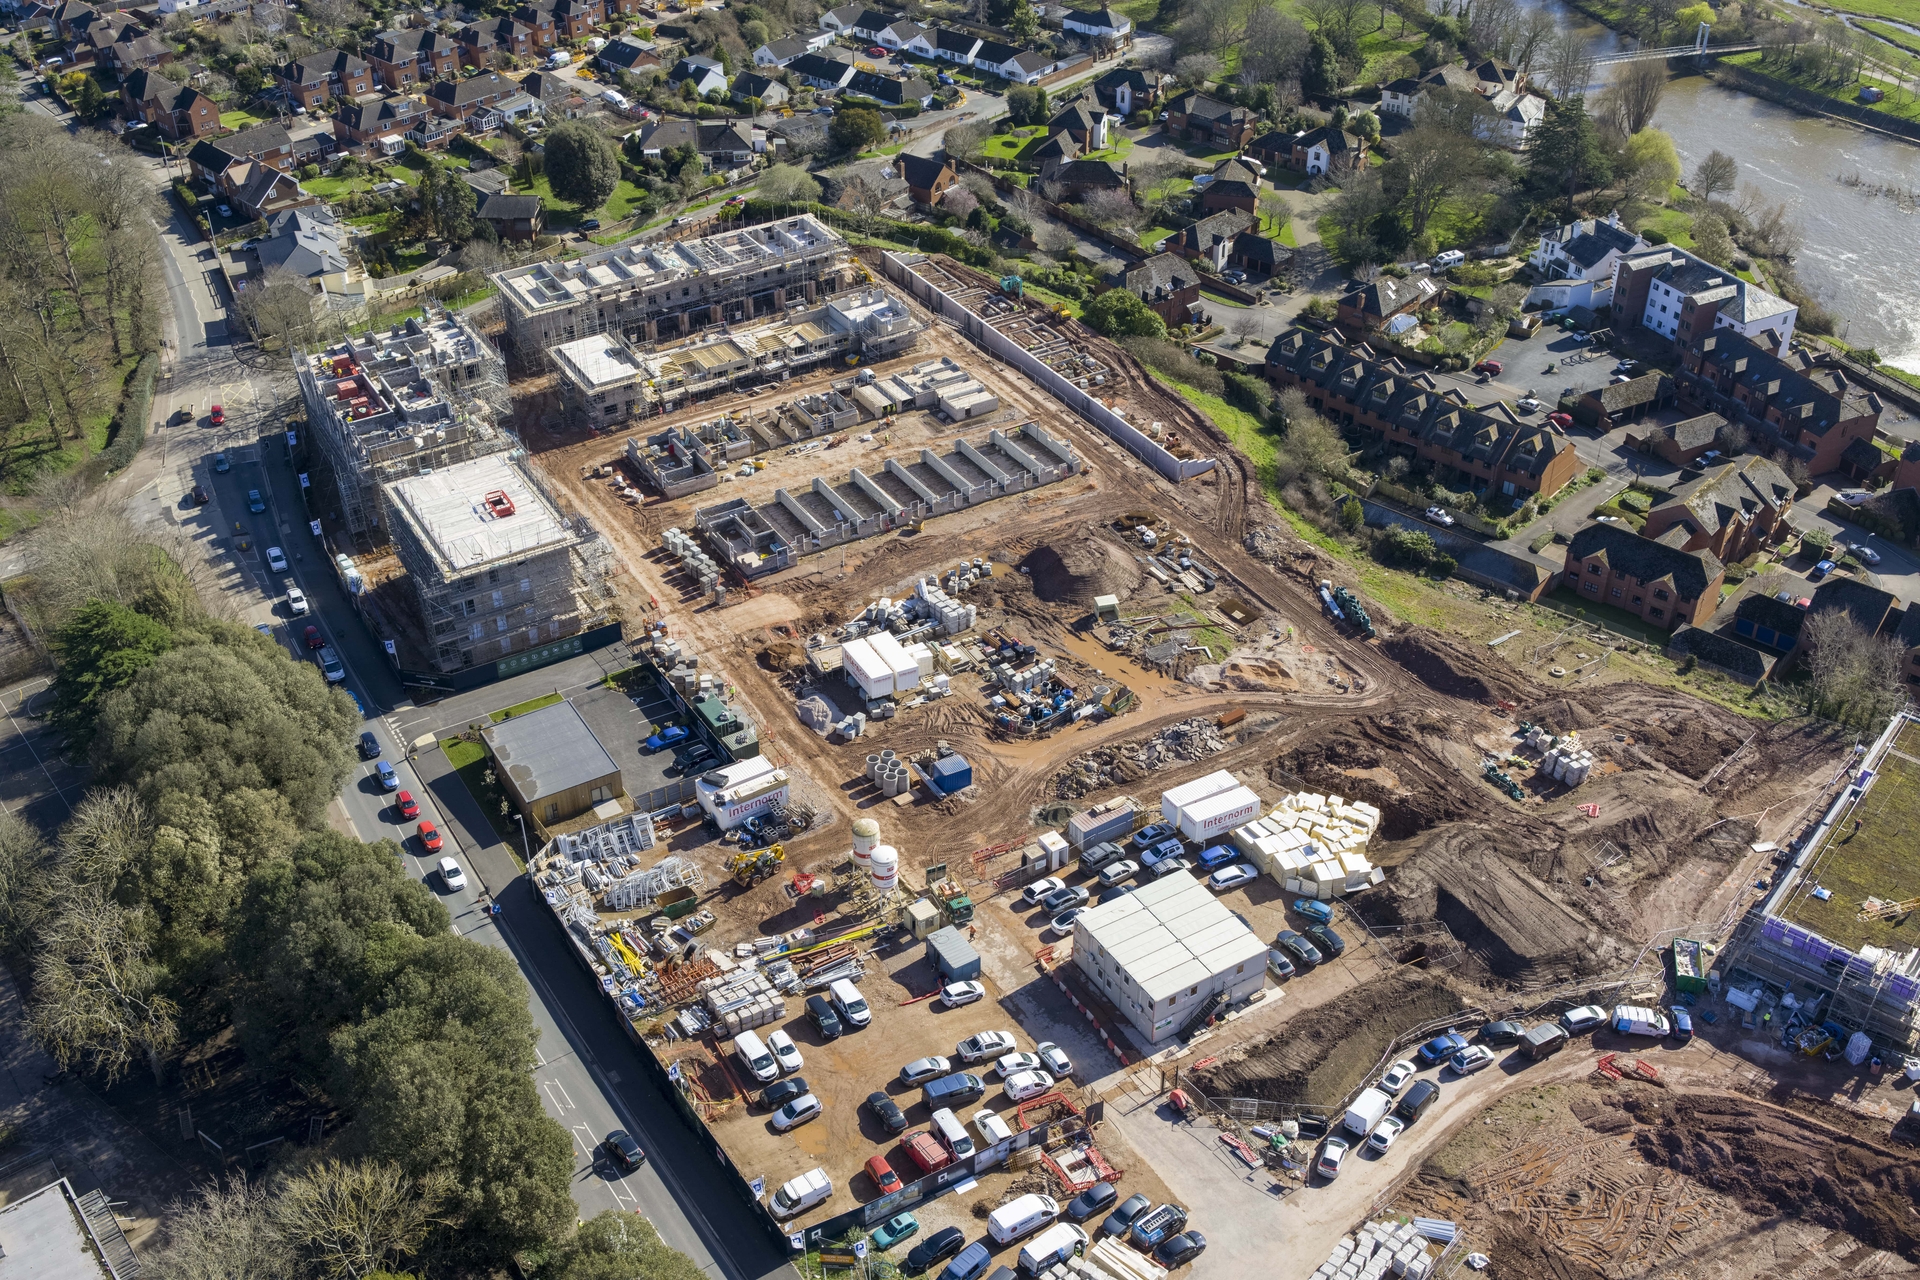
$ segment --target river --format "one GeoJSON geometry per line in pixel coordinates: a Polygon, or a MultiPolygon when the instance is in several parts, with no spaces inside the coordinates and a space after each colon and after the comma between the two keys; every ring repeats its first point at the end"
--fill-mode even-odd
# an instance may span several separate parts
{"type": "MultiPolygon", "coordinates": [[[[1672,136],[1686,173],[1716,148],[1737,159],[1741,182],[1754,184],[1771,200],[1788,202],[1804,232],[1804,244],[1795,266],[1802,284],[1834,315],[1840,336],[1853,345],[1874,347],[1889,364],[1920,373],[1920,214],[1913,203],[1871,193],[1875,186],[1913,192],[1920,188],[1920,147],[1793,111],[1694,76],[1672,81],[1653,122],[1672,136]],[[1842,184],[1858,176],[1860,186],[1842,184]]],[[[1562,26],[1590,36],[1598,53],[1614,52],[1633,43],[1555,0],[1530,0],[1554,14],[1562,26]]]]}

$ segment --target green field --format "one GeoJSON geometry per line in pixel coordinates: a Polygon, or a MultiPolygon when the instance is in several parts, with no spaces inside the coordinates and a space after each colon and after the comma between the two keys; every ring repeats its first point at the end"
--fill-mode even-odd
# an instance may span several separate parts
{"type": "Polygon", "coordinates": [[[1864,899],[1870,896],[1896,901],[1920,896],[1920,763],[1920,723],[1908,723],[1881,764],[1878,775],[1862,800],[1841,818],[1806,868],[1805,877],[1781,915],[1851,950],[1870,944],[1902,951],[1914,946],[1920,930],[1920,918],[1909,916],[1863,921],[1858,918],[1864,899]],[[1831,891],[1831,897],[1822,902],[1811,895],[1815,886],[1831,891]]]}
{"type": "Polygon", "coordinates": [[[1920,35],[1883,23],[1863,20],[1855,24],[1862,29],[1910,53],[1920,55],[1920,35]]]}
{"type": "Polygon", "coordinates": [[[1920,27],[1920,0],[1847,0],[1839,11],[1871,17],[1886,18],[1920,27]]]}
{"type": "MultiPolygon", "coordinates": [[[[1729,56],[1725,61],[1810,92],[1906,120],[1920,122],[1920,100],[1887,80],[1864,74],[1845,84],[1819,82],[1780,63],[1761,65],[1761,51],[1729,56]],[[1887,95],[1878,103],[1869,104],[1857,102],[1857,92],[1864,86],[1879,88],[1887,95]]],[[[1881,57],[1888,60],[1903,58],[1901,54],[1889,50],[1881,52],[1881,57]]]]}

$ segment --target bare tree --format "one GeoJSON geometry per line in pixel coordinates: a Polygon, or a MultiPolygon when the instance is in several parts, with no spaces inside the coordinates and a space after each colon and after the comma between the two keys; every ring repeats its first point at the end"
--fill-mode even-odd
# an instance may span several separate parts
{"type": "Polygon", "coordinates": [[[1257,4],[1247,18],[1246,35],[1242,52],[1242,67],[1255,77],[1255,83],[1270,84],[1299,79],[1310,44],[1310,36],[1303,24],[1270,4],[1257,4]]]}
{"type": "Polygon", "coordinates": [[[162,1081],[165,1058],[178,1040],[175,1003],[160,991],[161,971],[150,962],[143,910],[120,907],[99,888],[87,885],[65,893],[40,937],[34,973],[35,996],[29,1019],[33,1034],[64,1068],[86,1063],[114,1083],[138,1061],[144,1061],[158,1085],[162,1081]]]}
{"type": "Polygon", "coordinates": [[[1734,192],[1738,176],[1738,166],[1734,158],[1716,149],[1700,162],[1696,168],[1691,186],[1692,194],[1703,203],[1710,203],[1716,194],[1734,192]]]}
{"type": "Polygon", "coordinates": [[[1483,168],[1483,145],[1469,135],[1436,123],[1423,114],[1414,129],[1397,141],[1393,157],[1385,168],[1386,181],[1397,198],[1414,236],[1424,235],[1433,216],[1450,196],[1476,183],[1483,168]]]}
{"type": "Polygon", "coordinates": [[[1205,51],[1182,55],[1175,64],[1175,75],[1183,85],[1198,87],[1215,78],[1219,72],[1222,62],[1217,54],[1205,51]]]}
{"type": "Polygon", "coordinates": [[[1542,60],[1558,31],[1558,27],[1550,11],[1543,7],[1529,9],[1519,25],[1514,37],[1508,59],[1519,71],[1531,73],[1542,60]]]}
{"type": "Polygon", "coordinates": [[[1236,338],[1236,346],[1242,346],[1259,332],[1262,326],[1262,319],[1252,308],[1242,308],[1236,310],[1228,321],[1226,327],[1236,338]]]}
{"type": "Polygon", "coordinates": [[[1808,614],[1802,625],[1801,638],[1806,649],[1809,674],[1807,709],[1870,730],[1878,727],[1905,702],[1905,688],[1901,673],[1905,653],[1890,639],[1873,636],[1840,609],[1808,614]]]}
{"type": "Polygon", "coordinates": [[[1542,74],[1556,97],[1566,97],[1583,92],[1592,79],[1595,57],[1588,39],[1575,31],[1564,31],[1547,49],[1542,64],[1542,74]]]}
{"type": "Polygon", "coordinates": [[[1602,93],[1598,115],[1611,118],[1622,135],[1631,135],[1650,125],[1666,90],[1668,78],[1664,62],[1657,60],[1642,60],[1624,63],[1602,93]]]}
{"type": "Polygon", "coordinates": [[[957,160],[976,161],[981,154],[985,140],[992,135],[992,126],[986,122],[970,122],[949,127],[945,132],[942,140],[947,156],[957,160]]]}
{"type": "Polygon", "coordinates": [[[1751,444],[1751,434],[1743,424],[1733,420],[1726,420],[1716,432],[1716,443],[1729,456],[1736,456],[1746,451],[1751,444]]]}
{"type": "Polygon", "coordinates": [[[158,1280],[291,1280],[296,1268],[272,1215],[272,1199],[261,1185],[248,1183],[243,1175],[236,1175],[225,1183],[203,1187],[195,1198],[174,1204],[166,1216],[164,1244],[157,1250],[146,1251],[142,1260],[158,1280]]]}
{"type": "Polygon", "coordinates": [[[1102,227],[1120,227],[1130,231],[1146,225],[1143,211],[1125,191],[1102,189],[1086,192],[1081,201],[1082,216],[1102,227]]]}
{"type": "Polygon", "coordinates": [[[282,1192],[274,1215],[284,1236],[328,1276],[361,1280],[418,1248],[432,1228],[445,1222],[441,1214],[456,1187],[453,1174],[441,1170],[418,1179],[408,1177],[398,1166],[382,1162],[343,1163],[329,1160],[289,1180],[282,1192]]]}

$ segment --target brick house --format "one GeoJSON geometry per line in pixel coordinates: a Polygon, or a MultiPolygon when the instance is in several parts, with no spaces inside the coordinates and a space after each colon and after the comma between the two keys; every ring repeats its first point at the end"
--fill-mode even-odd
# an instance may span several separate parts
{"type": "Polygon", "coordinates": [[[405,92],[418,85],[453,75],[461,63],[461,52],[455,40],[429,29],[413,28],[402,30],[381,32],[367,45],[365,55],[379,84],[386,89],[405,92]]]}
{"type": "Polygon", "coordinates": [[[533,29],[509,17],[500,17],[466,25],[455,32],[454,40],[461,48],[463,65],[479,68],[488,65],[494,54],[516,57],[530,57],[537,47],[533,29]]]}
{"type": "Polygon", "coordinates": [[[327,50],[291,61],[276,70],[277,86],[287,94],[294,104],[312,110],[331,98],[351,98],[371,92],[374,86],[371,68],[364,60],[339,50],[327,50]]]}
{"type": "Polygon", "coordinates": [[[1043,184],[1057,194],[1050,196],[1059,203],[1090,190],[1127,190],[1128,179],[1121,169],[1107,160],[1095,159],[1074,159],[1063,163],[1043,165],[1040,177],[1043,184]]]}
{"type": "Polygon", "coordinates": [[[1786,520],[1795,500],[1795,485],[1779,467],[1765,457],[1753,456],[1715,466],[1701,476],[1673,487],[1671,499],[1650,510],[1641,533],[1656,540],[1676,528],[1687,535],[1678,545],[1684,550],[1710,550],[1724,563],[1738,563],[1791,533],[1786,520]]]}
{"type": "Polygon", "coordinates": [[[1205,313],[1200,305],[1200,275],[1183,259],[1171,253],[1162,252],[1115,274],[1109,281],[1112,287],[1124,289],[1138,297],[1171,328],[1206,320],[1205,313]]]}
{"type": "Polygon", "coordinates": [[[275,122],[268,122],[214,141],[204,140],[197,143],[188,154],[189,169],[195,177],[212,182],[227,194],[233,194],[251,172],[251,165],[257,163],[283,173],[291,171],[295,166],[293,145],[285,128],[275,122]],[[238,172],[240,166],[248,166],[245,173],[238,172]]]}
{"type": "Polygon", "coordinates": [[[122,79],[120,87],[123,112],[131,119],[151,125],[173,141],[197,139],[218,132],[220,128],[218,104],[197,89],[176,84],[159,72],[141,69],[122,79]]]}
{"type": "Polygon", "coordinates": [[[175,49],[161,38],[128,25],[130,29],[121,31],[112,42],[101,49],[95,61],[123,77],[141,69],[155,69],[172,62],[175,55],[175,49]]]}
{"type": "Polygon", "coordinates": [[[1681,467],[1690,465],[1717,447],[1727,420],[1717,413],[1706,413],[1680,421],[1650,428],[1638,436],[1629,433],[1625,442],[1628,447],[1681,467]]]}
{"type": "Polygon", "coordinates": [[[936,204],[944,192],[958,180],[957,172],[949,161],[904,154],[901,157],[902,175],[907,183],[909,194],[915,203],[923,205],[936,204]]]}
{"type": "Polygon", "coordinates": [[[1192,260],[1205,260],[1211,263],[1216,271],[1223,269],[1235,237],[1253,226],[1253,215],[1241,209],[1226,209],[1203,218],[1167,237],[1160,245],[1161,251],[1175,253],[1192,260]]]}
{"type": "Polygon", "coordinates": [[[1459,486],[1520,501],[1531,495],[1552,496],[1584,468],[1571,442],[1551,427],[1524,423],[1500,406],[1485,412],[1471,408],[1459,391],[1442,392],[1430,373],[1408,371],[1396,361],[1378,359],[1365,345],[1349,347],[1331,336],[1294,328],[1279,335],[1270,346],[1261,372],[1276,388],[1298,387],[1313,407],[1344,429],[1366,432],[1402,456],[1421,460],[1459,475],[1459,486]]]}
{"type": "Polygon", "coordinates": [[[1807,611],[1794,602],[1779,600],[1758,590],[1748,590],[1736,604],[1732,628],[1734,635],[1753,644],[1780,664],[1797,649],[1807,611]]]}
{"type": "Polygon", "coordinates": [[[540,46],[547,47],[560,41],[582,38],[590,34],[595,26],[607,20],[603,0],[536,0],[515,9],[514,18],[532,29],[540,46]]]}
{"type": "Polygon", "coordinates": [[[1369,284],[1338,299],[1337,322],[1344,331],[1357,336],[1378,331],[1398,316],[1414,314],[1439,298],[1442,288],[1428,276],[1414,276],[1403,280],[1384,275],[1369,284]]]}
{"type": "Polygon", "coordinates": [[[369,97],[342,103],[333,114],[335,139],[342,148],[370,148],[377,151],[388,150],[382,144],[391,139],[400,139],[428,116],[427,108],[414,98],[396,95],[383,98],[369,97]]]}
{"type": "Polygon", "coordinates": [[[1054,135],[1064,131],[1086,151],[1105,150],[1109,144],[1109,116],[1105,110],[1082,99],[1077,99],[1061,108],[1046,125],[1047,134],[1054,135]]]}
{"type": "Polygon", "coordinates": [[[1162,130],[1169,135],[1188,141],[1213,146],[1219,150],[1241,150],[1255,139],[1258,114],[1250,109],[1221,102],[1195,90],[1173,100],[1167,108],[1168,116],[1162,130]]]}
{"type": "Polygon", "coordinates": [[[1100,103],[1121,116],[1129,116],[1138,111],[1147,111],[1156,108],[1160,98],[1160,75],[1132,67],[1122,67],[1108,72],[1095,81],[1093,87],[1097,99],[1100,103]]]}
{"type": "Polygon", "coordinates": [[[317,204],[318,200],[303,189],[294,176],[266,164],[248,161],[235,166],[228,171],[224,185],[230,188],[226,193],[237,213],[256,219],[266,219],[289,210],[317,204]]]}
{"type": "Polygon", "coordinates": [[[1670,245],[1622,255],[1615,260],[1611,305],[1613,328],[1624,331],[1638,324],[1673,341],[1676,351],[1685,351],[1695,340],[1726,328],[1784,355],[1788,351],[1797,319],[1797,307],[1724,269],[1670,245]]]}
{"type": "Polygon", "coordinates": [[[520,90],[518,84],[498,72],[484,72],[466,79],[457,81],[440,80],[429,87],[425,95],[428,107],[434,114],[450,119],[465,121],[484,108],[492,106],[520,90]]]}
{"type": "Polygon", "coordinates": [[[1196,199],[1197,211],[1210,213],[1225,210],[1237,210],[1251,214],[1256,210],[1259,190],[1259,176],[1252,170],[1237,160],[1229,159],[1216,166],[1211,176],[1213,180],[1205,186],[1196,199]]]}
{"type": "Polygon", "coordinates": [[[1812,476],[1840,470],[1844,453],[1855,440],[1873,441],[1882,406],[1878,396],[1851,384],[1839,365],[1820,362],[1796,349],[1781,357],[1765,346],[1723,329],[1696,338],[1683,352],[1674,383],[1682,400],[1741,424],[1767,453],[1781,448],[1803,463],[1812,476]]]}
{"type": "Polygon", "coordinates": [[[1671,536],[1656,541],[1617,525],[1593,523],[1577,531],[1567,547],[1562,583],[1586,600],[1623,609],[1669,631],[1683,623],[1698,625],[1715,611],[1725,574],[1724,565],[1709,551],[1685,551],[1676,546],[1671,536]]]}
{"type": "Polygon", "coordinates": [[[497,194],[488,197],[479,207],[478,215],[491,223],[503,240],[530,241],[540,236],[544,223],[544,211],[538,196],[497,194]]]}

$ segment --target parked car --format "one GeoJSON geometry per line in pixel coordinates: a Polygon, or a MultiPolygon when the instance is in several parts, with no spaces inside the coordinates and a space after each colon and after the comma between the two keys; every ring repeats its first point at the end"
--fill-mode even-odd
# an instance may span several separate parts
{"type": "Polygon", "coordinates": [[[636,1169],[644,1160],[644,1153],[636,1140],[625,1129],[616,1129],[608,1134],[601,1145],[610,1160],[618,1167],[628,1171],[636,1169]]]}
{"type": "Polygon", "coordinates": [[[957,1227],[947,1227],[931,1234],[909,1252],[906,1258],[904,1268],[910,1275],[926,1271],[936,1263],[957,1254],[965,1245],[965,1234],[957,1227]]]}
{"type": "Polygon", "coordinates": [[[1182,857],[1185,848],[1178,839],[1169,839],[1159,842],[1139,855],[1141,864],[1145,869],[1153,870],[1159,863],[1172,858],[1182,857]]]}
{"type": "Polygon", "coordinates": [[[256,514],[265,512],[265,503],[260,491],[256,489],[248,490],[247,503],[249,511],[256,514]]]}
{"type": "Polygon", "coordinates": [[[787,1131],[818,1117],[822,1111],[822,1106],[817,1096],[809,1093],[787,1103],[774,1112],[770,1122],[776,1130],[787,1131]]]}
{"type": "Polygon", "coordinates": [[[1132,860],[1121,860],[1106,867],[1099,873],[1098,880],[1103,887],[1111,889],[1136,875],[1140,869],[1139,864],[1132,860]]]}
{"type": "Polygon", "coordinates": [[[689,726],[671,726],[649,736],[644,741],[645,747],[651,752],[657,752],[673,746],[687,739],[691,733],[689,726]]]}
{"type": "Polygon", "coordinates": [[[868,1158],[865,1165],[865,1169],[875,1186],[877,1193],[882,1196],[889,1195],[902,1189],[903,1183],[898,1173],[894,1171],[883,1155],[875,1155],[868,1158]]]}
{"type": "Polygon", "coordinates": [[[1606,1024],[1610,1014],[1606,1008],[1595,1005],[1588,1005],[1570,1009],[1561,1015],[1561,1023],[1572,1036],[1592,1031],[1606,1024]]]}
{"type": "Polygon", "coordinates": [[[903,1085],[917,1086],[927,1081],[950,1073],[952,1069],[951,1061],[947,1057],[935,1055],[921,1058],[908,1063],[901,1068],[898,1077],[903,1085]]]}
{"type": "Polygon", "coordinates": [[[279,573],[286,573],[289,568],[289,563],[281,547],[272,546],[266,549],[266,558],[270,572],[279,573]]]}
{"type": "Polygon", "coordinates": [[[429,821],[421,821],[417,828],[417,834],[424,849],[428,852],[437,852],[444,846],[444,841],[435,824],[429,821]]]}
{"type": "Polygon", "coordinates": [[[1135,891],[1135,886],[1122,884],[1113,886],[1103,890],[1096,899],[1097,904],[1102,905],[1127,895],[1135,891]]]}
{"type": "Polygon", "coordinates": [[[1388,1152],[1393,1142],[1406,1128],[1406,1123],[1397,1117],[1389,1115],[1381,1120],[1379,1124],[1368,1138],[1368,1146],[1379,1154],[1384,1154],[1388,1152]]]}
{"type": "Polygon", "coordinates": [[[1057,1080],[1072,1077],[1075,1069],[1070,1057],[1055,1042],[1042,1042],[1037,1046],[1035,1051],[1041,1062],[1042,1067],[1052,1073],[1057,1080]]]}
{"type": "Polygon", "coordinates": [[[463,871],[455,859],[443,856],[438,862],[438,873],[444,888],[449,892],[456,892],[467,887],[463,871]]]}
{"type": "Polygon", "coordinates": [[[1467,1046],[1467,1040],[1457,1033],[1450,1031],[1434,1038],[1419,1047],[1418,1056],[1422,1064],[1429,1067],[1442,1063],[1467,1046]]]}
{"type": "Polygon", "coordinates": [[[949,984],[942,988],[939,998],[943,1006],[949,1008],[958,1007],[975,1002],[984,998],[986,994],[984,986],[977,981],[963,981],[949,984]]]}
{"type": "Polygon", "coordinates": [[[1457,1075],[1464,1076],[1475,1073],[1493,1064],[1496,1060],[1496,1056],[1492,1050],[1484,1045],[1473,1045],[1459,1051],[1450,1058],[1449,1065],[1457,1075]]]}
{"type": "Polygon", "coordinates": [[[1826,559],[1822,559],[1807,573],[1808,580],[1816,582],[1821,580],[1833,571],[1836,566],[1836,562],[1826,559]]]}
{"type": "Polygon", "coordinates": [[[1617,373],[1630,373],[1641,366],[1637,359],[1625,358],[1617,363],[1612,372],[1617,373]]]}
{"type": "Polygon", "coordinates": [[[1016,1101],[1024,1101],[1048,1092],[1054,1087],[1053,1077],[1045,1071],[1023,1071],[1006,1078],[1005,1083],[1005,1090],[1008,1096],[1016,1101]]]}
{"type": "Polygon", "coordinates": [[[1430,506],[1425,513],[1427,518],[1435,523],[1445,526],[1452,526],[1455,522],[1454,518],[1441,506],[1430,506]]]}
{"type": "Polygon", "coordinates": [[[583,230],[590,231],[598,231],[601,227],[601,221],[595,217],[584,221],[581,225],[583,230]]]}
{"type": "Polygon", "coordinates": [[[1227,282],[1238,285],[1243,283],[1248,279],[1246,274],[1242,269],[1234,268],[1222,273],[1222,279],[1227,282]]]}
{"type": "Polygon", "coordinates": [[[1168,1203],[1156,1207],[1140,1217],[1133,1225],[1130,1232],[1130,1240],[1136,1248],[1151,1249],[1183,1230],[1188,1219],[1188,1212],[1180,1205],[1168,1203]]]}
{"type": "Polygon", "coordinates": [[[1123,1202],[1103,1221],[1098,1234],[1104,1237],[1119,1236],[1126,1234],[1135,1220],[1151,1206],[1151,1200],[1143,1194],[1134,1194],[1123,1202]]]}
{"type": "Polygon", "coordinates": [[[1530,414],[1538,412],[1545,408],[1544,402],[1532,397],[1524,397],[1516,402],[1516,406],[1521,412],[1530,414]]]}
{"type": "Polygon", "coordinates": [[[326,642],[322,634],[317,626],[309,625],[304,629],[304,640],[306,648],[310,650],[317,650],[325,646],[326,642]]]}
{"type": "Polygon", "coordinates": [[[1574,421],[1570,414],[1556,411],[1547,415],[1547,422],[1564,430],[1569,429],[1574,425],[1574,421]]]}
{"type": "Polygon", "coordinates": [[[1879,553],[1863,543],[1853,543],[1850,547],[1851,552],[1863,562],[1870,565],[1878,565],[1881,560],[1879,553]]]}
{"type": "Polygon", "coordinates": [[[1319,950],[1305,937],[1291,930],[1283,930],[1275,937],[1275,945],[1290,956],[1301,968],[1310,968],[1323,962],[1324,958],[1319,950]]]}
{"type": "Polygon", "coordinates": [[[1133,834],[1132,843],[1136,850],[1143,851],[1174,835],[1173,828],[1163,823],[1155,823],[1133,834]]]}
{"type": "Polygon", "coordinates": [[[231,463],[227,454],[222,450],[214,455],[213,468],[214,473],[228,473],[231,468],[231,463]]]}
{"type": "MultiPolygon", "coordinates": [[[[209,423],[213,426],[220,426],[224,424],[224,407],[219,404],[215,404],[210,408],[209,423]]],[[[227,216],[225,206],[221,206],[222,216],[227,216]]]]}
{"type": "Polygon", "coordinates": [[[1349,1143],[1341,1137],[1331,1136],[1324,1141],[1320,1155],[1315,1164],[1315,1170],[1322,1177],[1330,1181],[1338,1177],[1345,1159],[1350,1149],[1349,1143]]]}
{"type": "Polygon", "coordinates": [[[314,656],[323,673],[325,680],[329,683],[338,683],[344,681],[346,677],[345,669],[334,650],[329,647],[322,647],[314,656]]]}
{"type": "Polygon", "coordinates": [[[395,791],[398,787],[398,780],[396,771],[390,763],[382,759],[376,762],[376,772],[381,789],[387,791],[395,791]]]}
{"type": "Polygon", "coordinates": [[[1318,923],[1329,923],[1333,917],[1333,909],[1329,903],[1301,898],[1292,902],[1292,911],[1318,923]]]}
{"type": "Polygon", "coordinates": [[[1327,924],[1314,924],[1308,926],[1304,931],[1322,951],[1335,958],[1343,955],[1346,948],[1345,941],[1327,924]]]}
{"type": "Polygon", "coordinates": [[[1079,916],[1085,908],[1076,906],[1068,909],[1052,917],[1049,921],[1049,928],[1057,935],[1063,937],[1071,933],[1079,916]]]}
{"type": "Polygon", "coordinates": [[[1481,373],[1496,376],[1500,375],[1504,369],[1503,363],[1497,360],[1483,360],[1474,365],[1472,371],[1476,373],[1481,373]]]}
{"type": "Polygon", "coordinates": [[[1042,906],[1050,914],[1057,914],[1070,908],[1084,906],[1090,898],[1090,892],[1080,885],[1061,888],[1050,893],[1042,900],[1042,906]]]}
{"type": "Polygon", "coordinates": [[[1210,890],[1217,892],[1224,892],[1258,879],[1259,874],[1251,865],[1241,863],[1217,871],[1208,877],[1207,884],[1210,890]]]}
{"type": "Polygon", "coordinates": [[[1414,1123],[1440,1092],[1439,1084],[1431,1080],[1416,1080],[1404,1093],[1395,1108],[1394,1114],[1409,1124],[1414,1123]]]}
{"type": "Polygon", "coordinates": [[[774,1055],[780,1068],[784,1072],[798,1071],[804,1066],[803,1055],[789,1034],[782,1029],[769,1034],[766,1042],[769,1049],[774,1055]]]}
{"type": "Polygon", "coordinates": [[[1205,1238],[1198,1230],[1183,1232],[1163,1242],[1154,1252],[1161,1265],[1169,1269],[1177,1268],[1193,1261],[1203,1253],[1207,1246],[1205,1238]]]}
{"type": "Polygon", "coordinates": [[[984,1031],[961,1041],[956,1045],[956,1055],[963,1064],[973,1064],[997,1059],[1015,1050],[1017,1046],[1013,1035],[1007,1031],[984,1031]]]}
{"type": "Polygon", "coordinates": [[[304,616],[308,614],[310,609],[310,604],[302,589],[297,586],[290,586],[287,591],[287,599],[291,613],[295,616],[304,616]]]}
{"type": "Polygon", "coordinates": [[[1486,1024],[1479,1033],[1482,1042],[1489,1045],[1507,1045],[1517,1043],[1525,1034],[1525,1027],[1519,1022],[1502,1020],[1486,1024]]]}
{"type": "Polygon", "coordinates": [[[890,1218],[871,1233],[870,1242],[875,1248],[884,1252],[916,1234],[920,1226],[916,1217],[911,1212],[904,1212],[890,1218]]]}
{"type": "Polygon", "coordinates": [[[808,1083],[803,1077],[794,1076],[779,1080],[767,1086],[762,1092],[762,1101],[769,1111],[775,1110],[789,1102],[812,1093],[808,1083]]]}
{"type": "Polygon", "coordinates": [[[1689,1043],[1695,1034],[1690,1013],[1687,1009],[1679,1006],[1673,1006],[1668,1011],[1671,1017],[1673,1038],[1681,1044],[1689,1043]]]}
{"type": "Polygon", "coordinates": [[[1003,1080],[1018,1072],[1042,1069],[1043,1064],[1038,1054],[1025,1052],[1015,1052],[1004,1055],[995,1062],[994,1072],[1003,1080]]]}
{"type": "Polygon", "coordinates": [[[191,493],[191,499],[194,505],[202,506],[210,504],[210,496],[204,485],[196,483],[191,493]]]}
{"type": "Polygon", "coordinates": [[[1040,905],[1047,896],[1065,887],[1065,881],[1059,877],[1049,876],[1041,879],[1023,889],[1022,898],[1025,904],[1030,907],[1040,905]]]}
{"type": "Polygon", "coordinates": [[[1227,866],[1241,857],[1239,850],[1232,845],[1214,845],[1205,849],[1194,858],[1195,864],[1200,870],[1211,872],[1227,866]]]}
{"type": "Polygon", "coordinates": [[[805,1006],[808,1014],[814,1023],[818,1034],[825,1040],[834,1040],[842,1034],[843,1028],[839,1015],[826,995],[817,993],[806,997],[805,1006]]]}
{"type": "Polygon", "coordinates": [[[904,1131],[907,1125],[906,1117],[897,1104],[883,1091],[875,1091],[867,1096],[866,1105],[884,1130],[890,1134],[897,1134],[904,1131]]]}
{"type": "Polygon", "coordinates": [[[1417,1072],[1418,1068],[1411,1060],[1402,1059],[1391,1065],[1376,1087],[1388,1095],[1397,1097],[1417,1072]]]}
{"type": "Polygon", "coordinates": [[[403,790],[396,797],[396,809],[402,819],[412,819],[418,817],[419,807],[417,802],[410,792],[403,790]]]}
{"type": "Polygon", "coordinates": [[[1873,497],[1872,491],[1855,489],[1853,490],[1843,490],[1837,495],[1842,502],[1850,506],[1862,506],[1873,497]]]}
{"type": "Polygon", "coordinates": [[[940,1274],[938,1280],[974,1280],[985,1273],[992,1260],[988,1246],[982,1242],[976,1242],[965,1247],[940,1274]]]}
{"type": "Polygon", "coordinates": [[[1276,949],[1269,949],[1267,955],[1267,969],[1277,981],[1295,976],[1297,972],[1295,965],[1285,954],[1276,949]]]}

